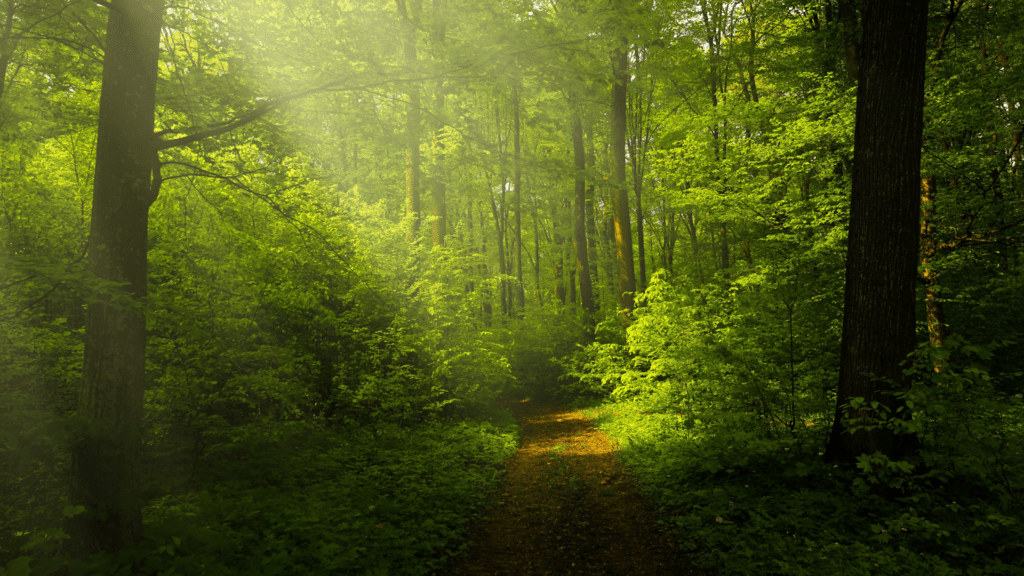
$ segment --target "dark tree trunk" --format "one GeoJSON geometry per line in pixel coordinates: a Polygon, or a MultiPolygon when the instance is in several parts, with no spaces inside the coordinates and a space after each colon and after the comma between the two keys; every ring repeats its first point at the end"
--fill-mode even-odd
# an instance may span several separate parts
{"type": "Polygon", "coordinates": [[[150,182],[156,159],[156,138],[153,133],[160,36],[164,6],[162,0],[113,0],[109,11],[98,124],[96,163],[87,268],[97,279],[120,286],[106,289],[86,310],[85,353],[78,416],[81,426],[72,446],[69,505],[84,505],[87,511],[68,521],[68,552],[79,558],[99,551],[112,552],[142,539],[140,478],[141,474],[143,395],[145,379],[146,323],[143,308],[147,290],[147,248],[148,208],[155,199],[156,186],[150,182]]]}
{"type": "Polygon", "coordinates": [[[576,270],[579,278],[581,301],[583,308],[588,312],[594,312],[593,295],[590,273],[589,250],[586,231],[586,207],[587,199],[585,174],[586,166],[586,157],[584,147],[582,122],[578,115],[574,120],[572,127],[572,139],[574,155],[575,169],[574,239],[574,245],[577,264],[576,270]]]}
{"type": "Polygon", "coordinates": [[[892,385],[875,378],[885,378],[900,386],[904,379],[901,364],[916,347],[915,288],[918,261],[920,202],[920,165],[923,125],[923,104],[928,2],[921,0],[864,0],[863,11],[854,154],[840,371],[835,419],[825,456],[827,460],[853,463],[859,454],[878,452],[898,460],[914,449],[913,435],[897,436],[885,428],[845,431],[841,420],[845,417],[864,417],[866,413],[841,408],[857,397],[881,403],[895,416],[900,405],[892,395],[892,385]]]}

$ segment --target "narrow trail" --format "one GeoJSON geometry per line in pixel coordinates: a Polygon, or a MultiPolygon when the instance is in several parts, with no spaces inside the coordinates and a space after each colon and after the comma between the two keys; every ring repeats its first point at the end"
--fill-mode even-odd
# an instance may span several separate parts
{"type": "Polygon", "coordinates": [[[592,421],[579,412],[526,400],[504,400],[499,403],[512,412],[522,428],[522,445],[507,466],[507,472],[489,519],[477,528],[476,547],[457,573],[466,576],[521,576],[546,575],[569,576],[679,576],[700,574],[656,528],[654,515],[645,505],[627,471],[613,455],[613,443],[604,433],[594,428],[592,421]]]}

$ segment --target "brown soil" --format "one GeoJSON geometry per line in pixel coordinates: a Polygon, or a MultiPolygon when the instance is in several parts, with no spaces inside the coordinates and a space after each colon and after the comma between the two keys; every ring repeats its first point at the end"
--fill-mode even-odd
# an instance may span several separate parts
{"type": "Polygon", "coordinates": [[[498,500],[487,521],[477,527],[476,547],[457,573],[466,576],[529,576],[536,575],[639,576],[700,574],[655,526],[655,517],[641,498],[629,472],[613,455],[616,446],[604,433],[594,428],[591,420],[579,412],[526,400],[506,400],[501,402],[519,421],[523,433],[521,447],[507,464],[507,473],[498,495],[498,500]]]}

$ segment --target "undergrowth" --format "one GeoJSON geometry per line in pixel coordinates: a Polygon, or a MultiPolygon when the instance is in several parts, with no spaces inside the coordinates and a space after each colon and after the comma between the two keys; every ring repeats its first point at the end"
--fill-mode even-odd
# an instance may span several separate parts
{"type": "MultiPolygon", "coordinates": [[[[823,462],[820,451],[797,436],[765,440],[735,429],[729,434],[710,435],[671,410],[642,400],[594,403],[586,410],[599,428],[621,443],[620,458],[633,470],[651,502],[660,510],[661,522],[698,564],[724,575],[947,575],[1024,574],[1024,510],[1001,485],[1003,478],[992,474],[986,454],[979,450],[973,462],[968,455],[927,451],[905,471],[895,464],[865,455],[855,470],[823,462]],[[899,479],[906,487],[895,494],[877,490],[877,485],[896,485],[899,479]]],[[[1019,437],[998,447],[1016,460],[1004,462],[1004,473],[1017,482],[1023,477],[1019,437]]]]}
{"type": "MultiPolygon", "coordinates": [[[[152,499],[144,509],[145,539],[140,545],[109,555],[95,555],[88,564],[71,564],[71,574],[295,575],[311,574],[372,575],[423,575],[442,571],[452,557],[461,554],[467,530],[480,516],[489,490],[503,475],[503,462],[518,445],[519,429],[506,411],[489,410],[481,420],[439,420],[412,428],[394,426],[373,430],[361,427],[331,432],[300,427],[283,436],[228,444],[205,456],[195,489],[152,499]]],[[[23,556],[0,571],[9,576],[29,574],[31,556],[23,556]]],[[[36,562],[32,575],[47,572],[45,565],[36,562]]]]}

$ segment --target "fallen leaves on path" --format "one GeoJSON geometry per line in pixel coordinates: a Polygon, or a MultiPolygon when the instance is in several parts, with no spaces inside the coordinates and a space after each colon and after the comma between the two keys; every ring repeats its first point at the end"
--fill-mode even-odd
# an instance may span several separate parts
{"type": "Polygon", "coordinates": [[[655,516],[646,506],[628,472],[613,455],[614,447],[606,435],[593,427],[592,421],[579,412],[526,400],[505,400],[500,403],[512,411],[522,427],[522,446],[507,465],[507,473],[488,521],[477,527],[476,547],[458,570],[464,576],[531,576],[535,575],[648,576],[699,574],[655,526],[655,516]]]}

